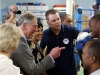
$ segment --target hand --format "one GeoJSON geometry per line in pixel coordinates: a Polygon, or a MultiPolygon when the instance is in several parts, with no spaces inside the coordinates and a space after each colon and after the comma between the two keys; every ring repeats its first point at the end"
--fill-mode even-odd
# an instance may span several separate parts
{"type": "Polygon", "coordinates": [[[51,55],[53,59],[58,58],[60,56],[61,50],[65,49],[65,47],[62,47],[58,48],[60,47],[56,47],[52,49],[50,53],[50,55],[51,55]]]}
{"type": "Polygon", "coordinates": [[[12,12],[14,12],[19,8],[15,5],[13,5],[10,7],[11,11],[9,13],[13,19],[16,17],[16,14],[12,12]]]}
{"type": "Polygon", "coordinates": [[[15,5],[13,5],[9,8],[13,11],[15,11],[19,8],[15,5]]]}

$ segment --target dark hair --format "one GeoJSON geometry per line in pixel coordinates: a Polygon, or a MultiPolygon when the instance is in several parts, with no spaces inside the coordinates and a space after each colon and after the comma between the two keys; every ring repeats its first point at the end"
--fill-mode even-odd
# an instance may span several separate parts
{"type": "Polygon", "coordinates": [[[37,18],[38,24],[38,28],[42,27],[43,29],[43,26],[41,22],[41,18],[37,18]]]}
{"type": "Polygon", "coordinates": [[[94,15],[96,15],[100,14],[100,10],[98,10],[94,12],[94,15]]]}
{"type": "Polygon", "coordinates": [[[43,26],[41,22],[38,22],[38,28],[42,27],[43,29],[43,26]]]}
{"type": "Polygon", "coordinates": [[[23,14],[19,19],[18,22],[18,26],[22,25],[21,24],[25,22],[26,23],[31,23],[33,19],[33,18],[37,17],[35,16],[31,13],[27,13],[23,14]]]}
{"type": "Polygon", "coordinates": [[[95,56],[98,60],[100,63],[100,39],[93,39],[88,42],[92,42],[91,43],[88,50],[89,54],[91,54],[95,56]]]}
{"type": "Polygon", "coordinates": [[[54,9],[51,9],[47,11],[45,15],[45,16],[48,21],[48,17],[50,14],[54,14],[58,13],[58,11],[54,9]]]}
{"type": "Polygon", "coordinates": [[[100,21],[100,14],[96,14],[98,15],[94,15],[90,20],[90,21],[93,20],[96,22],[100,21]]]}
{"type": "Polygon", "coordinates": [[[66,18],[67,17],[71,15],[67,14],[61,14],[60,17],[61,21],[64,21],[66,18]]]}

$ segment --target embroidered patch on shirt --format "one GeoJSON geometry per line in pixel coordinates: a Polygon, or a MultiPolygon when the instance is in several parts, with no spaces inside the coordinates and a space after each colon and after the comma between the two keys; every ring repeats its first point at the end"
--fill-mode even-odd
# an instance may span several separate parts
{"type": "Polygon", "coordinates": [[[69,39],[65,38],[63,41],[64,44],[68,44],[69,43],[69,39]]]}

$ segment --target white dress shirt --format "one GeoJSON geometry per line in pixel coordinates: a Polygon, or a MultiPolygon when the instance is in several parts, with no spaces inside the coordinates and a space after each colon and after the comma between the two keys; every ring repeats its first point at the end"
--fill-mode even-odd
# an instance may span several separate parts
{"type": "Polygon", "coordinates": [[[0,54],[0,75],[23,75],[21,74],[20,73],[20,69],[18,67],[14,66],[12,60],[7,57],[6,55],[0,54]]]}
{"type": "Polygon", "coordinates": [[[91,75],[100,75],[100,69],[97,70],[90,74],[91,75]]]}

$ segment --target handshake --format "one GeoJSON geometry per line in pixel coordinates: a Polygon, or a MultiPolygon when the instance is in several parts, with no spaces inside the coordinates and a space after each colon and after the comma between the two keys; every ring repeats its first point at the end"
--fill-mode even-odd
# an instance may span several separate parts
{"type": "Polygon", "coordinates": [[[84,46],[92,37],[91,38],[91,33],[89,33],[85,32],[81,34],[77,37],[76,46],[77,50],[82,50],[84,46]]]}

